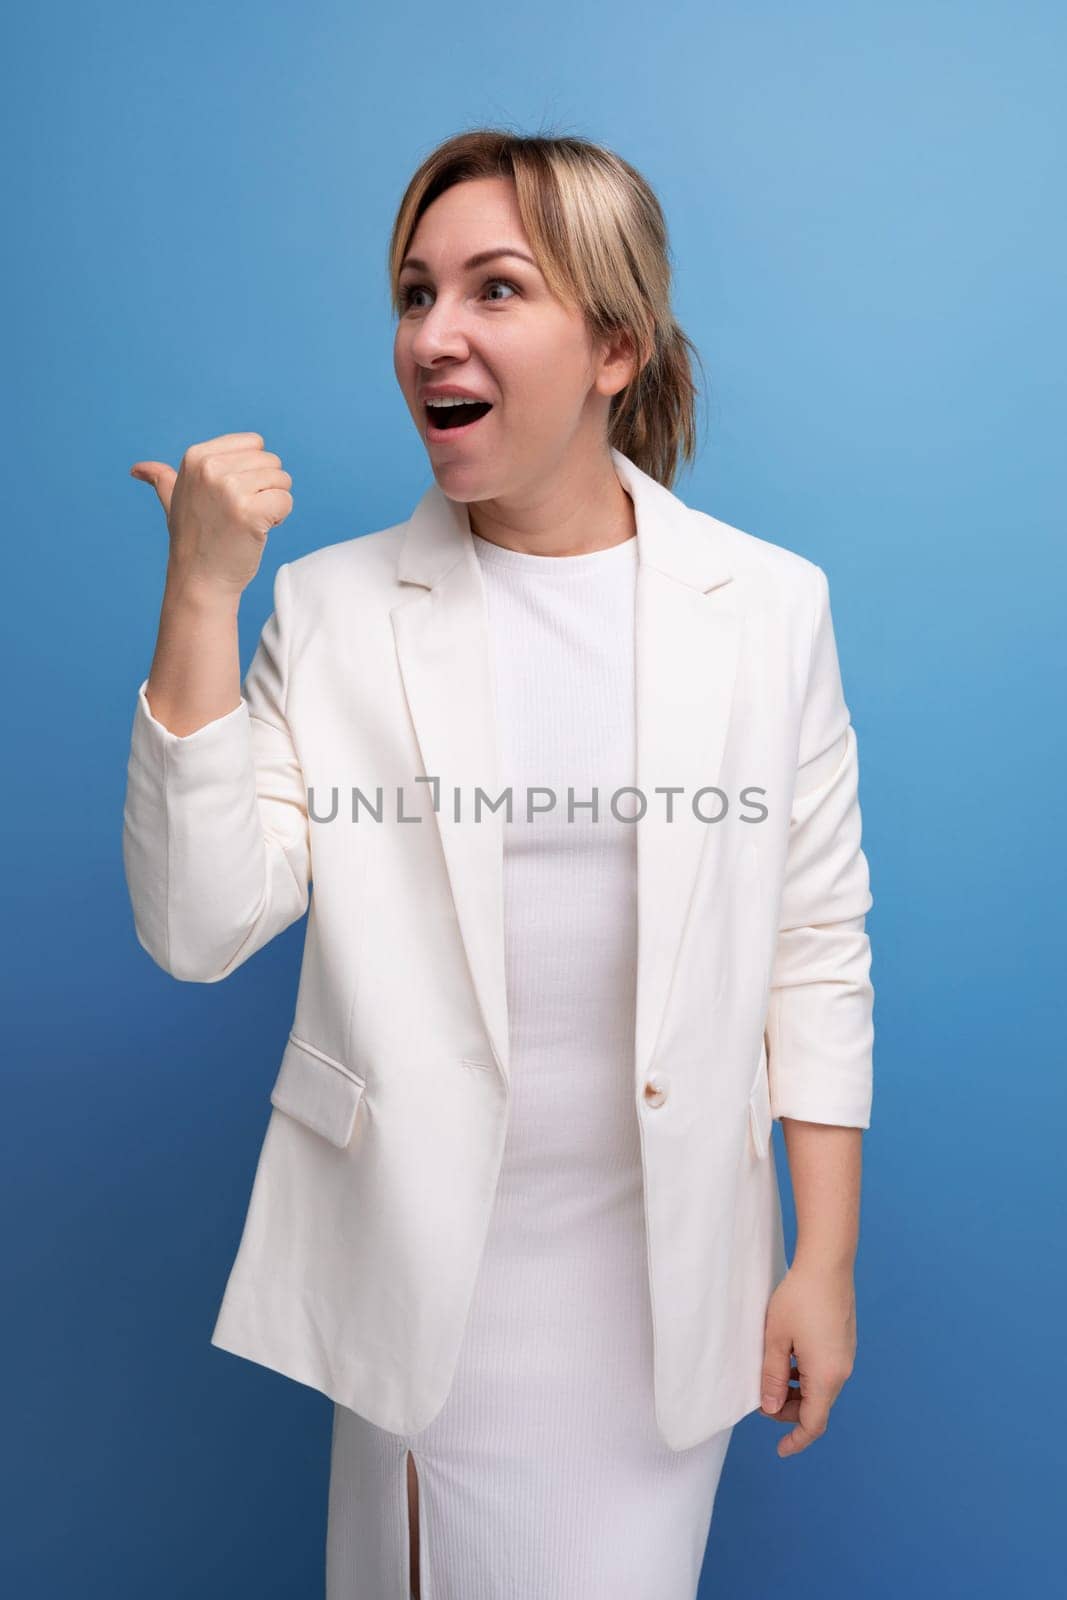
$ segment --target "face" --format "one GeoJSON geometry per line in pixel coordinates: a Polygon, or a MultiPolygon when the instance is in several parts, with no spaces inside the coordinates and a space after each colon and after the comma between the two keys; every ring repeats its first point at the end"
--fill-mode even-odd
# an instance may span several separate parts
{"type": "Polygon", "coordinates": [[[582,314],[554,298],[533,259],[533,251],[521,224],[512,181],[482,178],[455,185],[431,203],[420,219],[405,259],[418,258],[425,266],[404,265],[399,276],[401,307],[394,345],[394,370],[440,486],[451,499],[468,502],[520,496],[558,473],[580,467],[585,453],[599,461],[605,454],[610,397],[624,387],[634,373],[629,341],[594,347],[582,314]],[[454,384],[491,403],[492,409],[480,420],[455,432],[438,432],[423,398],[426,387],[454,384]],[[507,247],[531,259],[504,253],[471,267],[470,257],[507,247]]]}

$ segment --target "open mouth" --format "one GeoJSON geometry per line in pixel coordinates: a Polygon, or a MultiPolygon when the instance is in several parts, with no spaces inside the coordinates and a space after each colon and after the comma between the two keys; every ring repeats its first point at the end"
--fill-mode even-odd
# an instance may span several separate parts
{"type": "Polygon", "coordinates": [[[491,404],[486,402],[472,402],[441,406],[425,406],[428,433],[431,437],[470,429],[486,415],[492,408],[491,404]]]}

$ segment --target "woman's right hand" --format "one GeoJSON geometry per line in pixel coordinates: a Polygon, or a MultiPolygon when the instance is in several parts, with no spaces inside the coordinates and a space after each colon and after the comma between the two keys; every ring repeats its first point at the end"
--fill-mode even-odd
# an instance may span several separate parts
{"type": "Polygon", "coordinates": [[[170,540],[168,572],[183,581],[238,596],[256,576],[270,529],[284,521],[292,509],[291,475],[281,467],[280,456],[265,450],[263,438],[256,432],[226,434],[188,447],[177,472],[163,461],[139,461],[130,468],[131,475],[153,485],[166,514],[170,540]]]}

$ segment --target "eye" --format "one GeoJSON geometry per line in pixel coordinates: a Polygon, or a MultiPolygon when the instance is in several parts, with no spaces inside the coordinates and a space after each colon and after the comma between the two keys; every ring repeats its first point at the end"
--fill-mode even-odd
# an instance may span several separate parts
{"type": "MultiPolygon", "coordinates": [[[[412,297],[416,294],[422,292],[429,292],[429,286],[418,282],[409,284],[401,289],[399,299],[401,310],[406,311],[412,307],[412,297]]],[[[518,287],[510,281],[499,278],[489,278],[483,285],[483,292],[493,286],[502,286],[510,290],[515,294],[520,294],[518,287]]]]}

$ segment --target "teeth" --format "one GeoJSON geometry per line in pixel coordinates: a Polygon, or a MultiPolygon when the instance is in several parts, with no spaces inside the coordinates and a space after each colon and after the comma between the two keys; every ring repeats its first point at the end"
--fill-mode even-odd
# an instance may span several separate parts
{"type": "Polygon", "coordinates": [[[425,402],[428,407],[441,408],[459,405],[484,404],[488,402],[475,400],[471,398],[450,397],[430,398],[425,402]]]}

